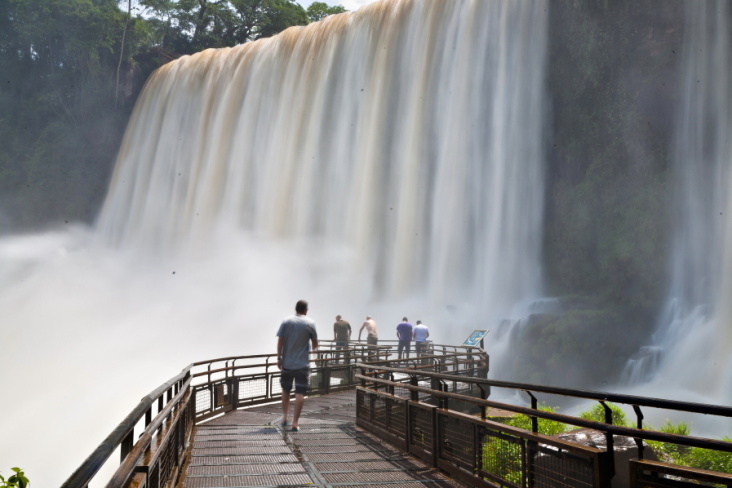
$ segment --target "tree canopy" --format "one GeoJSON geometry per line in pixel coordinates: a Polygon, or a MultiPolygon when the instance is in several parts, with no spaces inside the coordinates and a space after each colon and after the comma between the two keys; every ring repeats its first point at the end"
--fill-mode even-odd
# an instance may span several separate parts
{"type": "Polygon", "coordinates": [[[303,25],[346,9],[317,4],[311,13],[293,0],[0,0],[0,162],[0,232],[8,232],[33,225],[92,219],[105,194],[107,182],[130,111],[144,82],[151,72],[176,57],[205,49],[230,46],[273,35],[293,25],[303,25]]]}
{"type": "Polygon", "coordinates": [[[345,12],[346,10],[342,5],[334,6],[329,6],[324,2],[313,2],[307,9],[307,14],[309,18],[313,22],[318,21],[328,16],[345,12]]]}

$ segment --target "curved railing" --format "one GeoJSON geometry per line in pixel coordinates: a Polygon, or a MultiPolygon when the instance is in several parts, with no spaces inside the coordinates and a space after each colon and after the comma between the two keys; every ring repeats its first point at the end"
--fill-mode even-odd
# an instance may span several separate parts
{"type": "MultiPolygon", "coordinates": [[[[257,355],[220,358],[193,363],[185,368],[177,375],[147,395],[67,480],[61,488],[87,488],[107,463],[112,463],[115,452],[119,453],[120,463],[106,486],[110,488],[126,487],[134,484],[137,488],[160,487],[177,478],[182,468],[193,427],[197,423],[238,408],[281,400],[276,354],[257,355]]],[[[455,374],[487,374],[487,356],[478,348],[431,344],[424,356],[406,361],[395,360],[389,341],[374,347],[355,341],[345,348],[336,349],[332,341],[321,341],[320,351],[313,353],[312,362],[310,395],[317,395],[354,388],[356,384],[356,368],[359,363],[379,364],[388,367],[396,364],[438,371],[449,371],[455,374]]]]}
{"type": "MultiPolygon", "coordinates": [[[[140,478],[171,479],[177,476],[185,454],[187,443],[193,424],[193,415],[190,386],[191,380],[191,365],[182,370],[179,374],[144,397],[132,411],[112,432],[68,479],[61,488],[87,488],[90,482],[115,452],[120,451],[121,465],[107,486],[127,486],[134,477],[140,478]],[[144,423],[142,432],[135,442],[135,431],[141,422],[144,423]],[[159,463],[160,458],[173,460],[173,462],[159,463]],[[146,469],[135,469],[139,465],[146,469]]],[[[154,486],[147,483],[140,486],[154,486]]]]}
{"type": "MultiPolygon", "coordinates": [[[[312,360],[310,394],[317,395],[356,387],[357,424],[472,486],[511,488],[604,488],[612,486],[688,488],[703,483],[732,487],[732,475],[675,465],[667,459],[654,459],[646,440],[732,454],[732,443],[721,440],[665,433],[644,426],[644,411],[650,408],[732,418],[732,407],[673,401],[628,395],[550,387],[487,379],[488,357],[480,348],[432,345],[422,357],[405,360],[394,359],[393,347],[388,343],[371,348],[356,342],[343,349],[335,349],[330,341],[324,341],[312,360]],[[604,423],[539,409],[539,398],[583,399],[599,402],[605,413],[604,423]],[[539,420],[561,422],[600,435],[601,444],[588,445],[539,432],[539,420]],[[610,403],[629,406],[636,415],[636,427],[613,425],[610,403]],[[512,391],[528,398],[525,406],[490,400],[493,388],[512,391]],[[530,419],[530,429],[519,429],[492,417],[494,409],[530,419]],[[632,459],[617,459],[616,443],[627,438],[635,448],[632,459]]],[[[258,355],[222,358],[190,364],[176,376],[147,395],[62,486],[66,488],[87,488],[104,464],[114,463],[115,451],[120,454],[107,488],[173,486],[182,471],[195,424],[238,408],[281,400],[275,354],[258,355]]]]}
{"type": "Polygon", "coordinates": [[[643,409],[651,408],[732,418],[732,407],[666,400],[629,395],[558,388],[427,371],[364,364],[360,366],[364,373],[357,376],[363,385],[357,388],[357,421],[359,425],[404,450],[412,453],[453,476],[475,486],[520,488],[529,487],[572,488],[622,486],[637,488],[665,487],[686,488],[709,482],[717,486],[732,486],[732,475],[682,466],[656,459],[644,441],[654,441],[689,448],[699,448],[732,454],[732,442],[661,432],[643,428],[643,409]],[[598,401],[604,411],[604,422],[540,410],[538,398],[544,397],[598,401]],[[585,434],[597,433],[604,442],[586,445],[539,433],[539,418],[588,430],[585,434]],[[529,406],[520,406],[488,400],[491,388],[499,388],[527,395],[529,406]],[[631,406],[636,415],[636,427],[614,425],[610,404],[631,406]],[[515,416],[528,416],[532,430],[518,429],[491,417],[489,408],[515,416]],[[628,439],[635,444],[631,459],[616,460],[615,440],[628,439]]]}

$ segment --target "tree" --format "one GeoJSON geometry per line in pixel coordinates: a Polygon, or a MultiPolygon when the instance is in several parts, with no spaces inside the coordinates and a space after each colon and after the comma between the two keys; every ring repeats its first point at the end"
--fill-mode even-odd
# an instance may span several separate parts
{"type": "Polygon", "coordinates": [[[336,14],[343,13],[347,11],[342,5],[334,6],[329,6],[324,2],[313,2],[307,9],[307,14],[310,21],[313,22],[319,21],[328,16],[336,14]]]}
{"type": "Polygon", "coordinates": [[[157,19],[158,26],[166,29],[166,47],[182,54],[197,52],[207,48],[232,46],[265,37],[269,37],[293,25],[306,25],[310,22],[304,9],[293,0],[141,0],[141,4],[150,9],[157,19]]]}

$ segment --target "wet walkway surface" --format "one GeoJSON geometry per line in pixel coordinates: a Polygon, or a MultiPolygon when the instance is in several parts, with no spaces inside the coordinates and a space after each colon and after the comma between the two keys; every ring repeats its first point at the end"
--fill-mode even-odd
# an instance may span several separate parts
{"type": "Polygon", "coordinates": [[[300,422],[301,431],[295,432],[278,424],[281,419],[280,403],[235,411],[197,426],[194,431],[194,440],[180,488],[253,487],[294,487],[383,486],[392,488],[435,487],[464,487],[415,457],[395,449],[378,438],[356,426],[356,401],[355,390],[307,399],[300,422]]]}

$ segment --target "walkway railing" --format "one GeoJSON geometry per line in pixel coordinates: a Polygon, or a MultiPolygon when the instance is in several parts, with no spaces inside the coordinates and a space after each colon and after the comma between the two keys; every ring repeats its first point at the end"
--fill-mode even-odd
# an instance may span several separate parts
{"type": "Polygon", "coordinates": [[[533,487],[601,488],[613,486],[691,488],[701,482],[732,487],[732,475],[696,469],[645,459],[646,447],[643,441],[655,441],[732,453],[732,442],[644,430],[642,407],[732,417],[732,408],[615,394],[546,387],[424,371],[363,364],[358,379],[363,383],[357,390],[357,421],[360,426],[473,486],[518,488],[533,487]],[[537,398],[539,394],[598,401],[605,411],[605,423],[540,410],[537,398]],[[604,447],[593,447],[538,433],[538,419],[546,419],[594,431],[604,438],[604,447]],[[487,400],[490,388],[503,388],[528,395],[530,405],[524,407],[487,400]],[[490,407],[531,418],[531,431],[515,428],[492,419],[488,414],[490,407]],[[617,436],[632,438],[638,448],[636,458],[622,465],[615,462],[614,447],[617,436]],[[636,428],[613,425],[609,402],[631,406],[636,415],[636,428]]]}
{"type": "MultiPolygon", "coordinates": [[[[614,394],[487,380],[488,359],[482,349],[434,345],[424,357],[397,360],[390,345],[369,348],[358,342],[338,351],[325,341],[313,359],[311,394],[316,395],[356,387],[357,424],[472,486],[508,488],[603,488],[612,486],[690,488],[700,483],[732,487],[732,475],[689,468],[655,460],[644,441],[655,441],[732,453],[732,442],[672,434],[646,429],[643,424],[643,409],[656,408],[732,418],[732,408],[614,394]],[[605,423],[541,410],[537,399],[543,395],[598,401],[605,411],[605,423]],[[551,420],[597,432],[605,444],[590,446],[539,433],[539,419],[551,420]],[[636,427],[613,425],[609,402],[630,406],[636,414],[636,427]],[[492,389],[498,388],[528,395],[526,407],[489,400],[492,389]],[[491,408],[530,418],[531,429],[526,431],[495,420],[491,408]],[[613,447],[620,438],[631,438],[638,449],[634,460],[615,461],[613,447]]],[[[183,467],[195,424],[240,407],[281,400],[275,354],[223,358],[191,364],[175,377],[145,397],[65,483],[64,488],[87,488],[105,464],[115,469],[107,488],[129,487],[156,488],[173,486],[183,467]]]]}
{"type": "MultiPolygon", "coordinates": [[[[185,368],[176,376],[143,398],[137,406],[66,481],[61,488],[87,488],[102,470],[119,459],[119,463],[106,487],[111,488],[134,486],[140,488],[159,488],[176,479],[182,469],[193,428],[196,423],[238,408],[281,400],[276,354],[221,358],[194,363],[185,368]]],[[[448,371],[456,375],[477,374],[477,367],[485,377],[487,370],[487,357],[480,349],[460,346],[434,346],[430,343],[429,354],[406,361],[394,360],[392,347],[387,343],[369,347],[363,343],[351,343],[348,347],[336,349],[332,341],[321,341],[320,350],[312,356],[310,395],[320,395],[355,387],[356,381],[357,363],[368,362],[386,367],[400,365],[439,371],[448,371]]]]}

